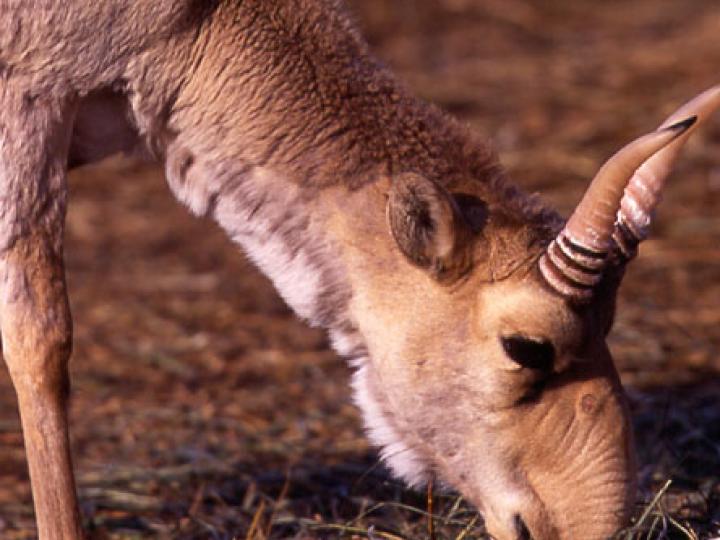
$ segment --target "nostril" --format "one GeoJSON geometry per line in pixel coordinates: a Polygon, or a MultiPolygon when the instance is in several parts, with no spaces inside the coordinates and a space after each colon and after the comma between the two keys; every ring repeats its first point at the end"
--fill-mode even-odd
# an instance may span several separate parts
{"type": "Polygon", "coordinates": [[[533,540],[531,535],[527,527],[522,518],[519,514],[516,514],[513,519],[516,533],[516,540],[533,540]]]}

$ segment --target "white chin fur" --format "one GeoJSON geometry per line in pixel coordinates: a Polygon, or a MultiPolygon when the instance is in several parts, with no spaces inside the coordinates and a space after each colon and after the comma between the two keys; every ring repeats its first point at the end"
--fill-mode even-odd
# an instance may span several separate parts
{"type": "Polygon", "coordinates": [[[358,368],[353,375],[352,385],[354,392],[354,401],[363,413],[364,421],[368,437],[373,444],[381,447],[380,454],[383,462],[389,467],[393,474],[413,487],[418,487],[428,482],[430,469],[424,459],[414,450],[407,446],[389,418],[387,413],[373,394],[372,387],[369,380],[369,371],[366,360],[357,363],[358,368]]]}

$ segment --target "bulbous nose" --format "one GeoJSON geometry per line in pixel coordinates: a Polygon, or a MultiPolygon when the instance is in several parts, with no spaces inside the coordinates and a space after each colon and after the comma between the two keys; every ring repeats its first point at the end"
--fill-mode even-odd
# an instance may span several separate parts
{"type": "Polygon", "coordinates": [[[537,406],[537,411],[526,411],[526,432],[531,434],[525,442],[521,467],[527,479],[532,496],[528,496],[523,505],[515,506],[515,520],[505,526],[507,538],[542,540],[571,540],[577,538],[600,540],[607,538],[624,525],[634,500],[635,482],[635,467],[633,443],[628,413],[623,393],[608,354],[602,348],[595,356],[595,363],[582,371],[579,365],[575,373],[567,373],[566,379],[545,394],[546,401],[537,406]]]}

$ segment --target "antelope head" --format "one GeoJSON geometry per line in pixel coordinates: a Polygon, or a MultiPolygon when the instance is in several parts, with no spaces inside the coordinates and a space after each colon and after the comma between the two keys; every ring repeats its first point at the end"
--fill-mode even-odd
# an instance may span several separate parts
{"type": "Polygon", "coordinates": [[[633,508],[636,487],[633,439],[623,392],[606,341],[613,322],[616,294],[626,266],[646,234],[665,179],[687,136],[720,105],[720,87],[712,88],[679,109],[657,130],[628,144],[603,165],[565,225],[551,222],[546,215],[535,224],[516,223],[499,208],[483,208],[422,175],[410,173],[394,176],[388,185],[387,220],[398,277],[358,294],[354,301],[372,306],[375,341],[368,340],[372,362],[360,368],[354,382],[358,403],[363,407],[371,438],[384,448],[383,455],[394,472],[416,486],[433,478],[456,487],[482,510],[488,531],[497,539],[601,539],[610,536],[626,523],[633,508]]]}

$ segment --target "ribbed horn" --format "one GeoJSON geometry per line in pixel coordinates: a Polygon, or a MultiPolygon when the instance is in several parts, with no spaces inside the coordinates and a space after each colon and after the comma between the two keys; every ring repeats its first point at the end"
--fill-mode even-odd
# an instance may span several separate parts
{"type": "Polygon", "coordinates": [[[628,260],[636,256],[638,244],[647,237],[654,210],[660,201],[662,189],[675,161],[688,138],[694,130],[705,122],[720,105],[720,84],[707,90],[685,104],[666,119],[660,127],[669,126],[681,119],[693,115],[697,116],[697,122],[663,149],[648,159],[639,167],[630,180],[622,198],[617,216],[617,222],[613,237],[623,259],[628,260]]]}
{"type": "Polygon", "coordinates": [[[582,301],[590,298],[594,287],[601,279],[610,248],[613,244],[612,236],[615,229],[616,217],[625,188],[634,172],[650,157],[686,131],[696,120],[695,115],[643,136],[630,143],[614,155],[601,167],[578,205],[557,238],[553,240],[539,260],[540,269],[548,284],[561,294],[573,300],[582,301]]]}

